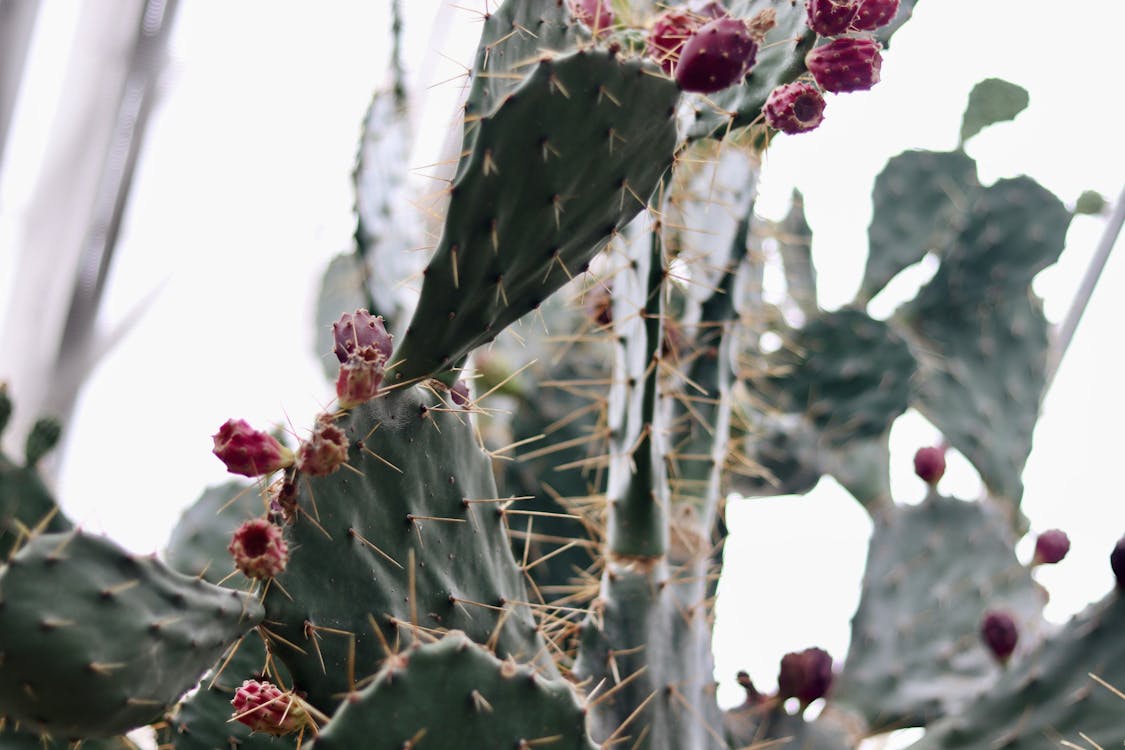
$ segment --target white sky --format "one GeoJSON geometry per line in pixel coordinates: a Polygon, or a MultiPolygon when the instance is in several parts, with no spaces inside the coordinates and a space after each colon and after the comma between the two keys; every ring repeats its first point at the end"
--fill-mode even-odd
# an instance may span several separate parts
{"type": "MultiPolygon", "coordinates": [[[[312,310],[321,270],[333,255],[349,246],[352,228],[350,176],[360,121],[372,89],[385,79],[388,2],[305,3],[243,0],[227,3],[182,3],[172,46],[174,62],[166,98],[154,116],[104,310],[106,323],[115,323],[153,288],[164,288],[130,335],[90,378],[71,427],[59,490],[67,513],[140,552],[160,548],[180,510],[204,487],[227,477],[210,452],[212,432],[232,415],[264,427],[287,417],[300,430],[333,395],[311,352],[312,310]]],[[[998,75],[1030,89],[1031,107],[1013,123],[993,127],[969,144],[985,181],[1027,172],[1070,204],[1086,188],[1115,198],[1125,180],[1119,48],[1125,5],[1111,0],[1072,0],[1064,5],[1033,0],[921,0],[914,20],[898,33],[883,65],[883,81],[873,91],[830,98],[826,121],[816,133],[778,139],[767,160],[758,211],[780,217],[794,184],[805,193],[824,307],[833,308],[850,300],[862,274],[872,179],[889,157],[907,148],[952,149],[967,93],[978,79],[998,75]]],[[[864,512],[829,479],[806,498],[733,502],[716,641],[722,701],[740,700],[732,675],[744,667],[763,688],[772,687],[781,654],[815,644],[843,656],[871,526],[864,512]]],[[[1073,550],[1064,564],[1036,574],[1052,594],[1048,617],[1059,622],[1111,588],[1107,554],[1125,529],[1125,508],[1118,476],[1125,412],[1116,347],[1125,295],[1125,259],[1114,255],[1047,402],[1027,469],[1025,509],[1036,531],[1058,526],[1070,533],[1073,550]]],[[[42,149],[62,71],[76,3],[44,2],[28,79],[0,180],[0,275],[0,310],[4,307],[22,213],[42,149]]],[[[407,0],[409,60],[417,85],[429,86],[456,76],[470,56],[479,26],[467,12],[452,10],[450,36],[431,40],[429,27],[438,0],[407,0]]],[[[1063,260],[1035,283],[1052,320],[1061,319],[1101,231],[1102,219],[1078,217],[1072,226],[1063,260]]],[[[937,436],[922,418],[908,414],[893,431],[894,487],[899,501],[918,501],[923,489],[909,469],[913,450],[937,436]]],[[[968,465],[954,457],[942,491],[972,498],[980,487],[968,465]]],[[[430,162],[450,121],[448,103],[425,120],[421,133],[433,148],[417,164],[430,162]]],[[[428,89],[451,102],[458,81],[428,89]]]]}

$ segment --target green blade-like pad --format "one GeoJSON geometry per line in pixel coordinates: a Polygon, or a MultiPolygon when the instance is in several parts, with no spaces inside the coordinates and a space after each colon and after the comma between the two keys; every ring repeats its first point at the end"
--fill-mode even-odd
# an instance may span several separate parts
{"type": "Polygon", "coordinates": [[[228,546],[235,531],[246,520],[262,516],[265,509],[260,493],[256,488],[236,481],[207,488],[197,500],[183,512],[171,535],[163,556],[169,566],[182,573],[202,578],[216,584],[228,578],[234,567],[228,546]]]}
{"type": "Polygon", "coordinates": [[[1028,106],[1029,100],[1028,92],[1020,86],[998,78],[990,78],[978,82],[971,91],[968,104],[963,116],[960,137],[961,145],[989,125],[1013,119],[1028,106]]]}
{"type": "Polygon", "coordinates": [[[896,314],[895,322],[903,327],[918,355],[921,375],[912,401],[974,465],[991,493],[1017,505],[1022,495],[1021,473],[1028,456],[1044,385],[1049,330],[1040,302],[1028,288],[1035,274],[1055,262],[1063,247],[1071,215],[1056,197],[1027,177],[1001,181],[980,192],[961,230],[942,254],[942,264],[934,278],[896,314]]]}
{"type": "Polygon", "coordinates": [[[472,349],[494,338],[508,325],[530,311],[586,267],[591,258],[640,211],[672,159],[676,137],[674,111],[679,92],[672,82],[656,73],[652,63],[619,59],[604,50],[587,50],[529,65],[527,77],[493,114],[480,120],[473,151],[453,186],[444,232],[426,273],[417,310],[394,355],[398,380],[432,376],[458,365],[472,349]]]}
{"type": "MultiPolygon", "coordinates": [[[[815,44],[817,37],[808,27],[805,3],[770,0],[740,0],[732,4],[731,15],[748,20],[767,8],[776,11],[776,25],[767,35],[759,48],[756,64],[742,83],[699,99],[695,104],[695,121],[688,132],[691,140],[709,137],[722,139],[731,129],[749,125],[760,117],[766,98],[775,87],[791,82],[806,73],[804,58],[815,44]]],[[[896,16],[891,23],[878,30],[874,35],[886,48],[893,33],[910,18],[917,0],[903,0],[896,16]]],[[[831,105],[829,101],[828,110],[830,118],[831,105]]]]}
{"type": "Polygon", "coordinates": [[[452,631],[439,641],[410,648],[389,659],[371,683],[360,692],[350,695],[312,743],[315,750],[350,750],[361,747],[373,750],[400,750],[414,747],[436,750],[532,748],[541,746],[563,750],[595,750],[585,732],[585,712],[570,684],[561,678],[547,679],[529,667],[500,660],[461,633],[452,631]]]}
{"type": "Polygon", "coordinates": [[[1060,747],[1119,748],[1125,735],[1125,702],[1120,693],[1125,687],[1125,597],[1115,591],[1073,619],[1061,632],[1043,643],[1034,653],[1014,657],[1012,667],[986,692],[963,711],[927,728],[927,735],[910,750],[1035,750],[1060,747]]]}
{"type": "Polygon", "coordinates": [[[0,713],[29,727],[61,737],[102,737],[118,734],[158,719],[232,643],[262,619],[263,609],[252,597],[174,572],[152,557],[134,557],[107,539],[76,531],[36,536],[14,556],[0,574],[0,713]]]}
{"type": "Polygon", "coordinates": [[[873,214],[868,230],[869,251],[860,292],[860,299],[871,299],[899,272],[922,259],[929,250],[944,251],[961,228],[979,189],[975,162],[961,151],[949,152],[908,151],[891,158],[875,180],[872,194],[873,214]]]}
{"type": "Polygon", "coordinates": [[[417,387],[397,390],[351,411],[337,423],[351,443],[347,466],[326,477],[297,476],[296,521],[285,528],[291,552],[288,568],[269,589],[265,600],[268,613],[267,632],[278,636],[273,649],[290,669],[297,689],[308,693],[308,700],[328,714],[340,696],[377,669],[386,653],[372,630],[375,620],[388,643],[411,637],[412,623],[431,630],[460,629],[479,642],[493,641],[499,654],[523,661],[538,660],[545,669],[553,670],[528,608],[514,603],[528,601],[519,569],[508,547],[490,459],[480,448],[466,412],[447,408],[430,391],[417,387]]]}
{"type": "Polygon", "coordinates": [[[760,382],[762,390],[782,412],[804,413],[818,430],[827,445],[842,446],[855,439],[882,435],[894,419],[907,409],[910,393],[910,381],[916,368],[914,357],[904,339],[889,326],[857,310],[845,309],[817,318],[792,334],[770,359],[770,374],[760,382]]]}
{"type": "Polygon", "coordinates": [[[1001,671],[981,640],[979,629],[986,610],[1007,610],[1020,628],[1020,644],[1014,660],[1041,637],[1043,596],[1013,553],[1013,540],[1000,513],[983,503],[970,503],[934,495],[917,506],[894,506],[876,518],[858,608],[852,622],[852,639],[844,668],[832,698],[864,715],[873,731],[925,724],[945,714],[959,711],[993,686],[1001,671]]]}

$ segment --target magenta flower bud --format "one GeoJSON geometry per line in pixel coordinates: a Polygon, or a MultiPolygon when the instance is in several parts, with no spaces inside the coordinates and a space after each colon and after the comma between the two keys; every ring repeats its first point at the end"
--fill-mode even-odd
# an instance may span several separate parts
{"type": "Polygon", "coordinates": [[[213,436],[214,445],[213,452],[226,466],[229,472],[249,477],[261,476],[292,465],[295,461],[293,452],[281,444],[277,439],[265,432],[254,430],[246,421],[231,419],[222,425],[218,433],[213,436]]]}
{"type": "Polygon", "coordinates": [[[1053,529],[1044,532],[1038,536],[1034,556],[1031,564],[1035,566],[1041,564],[1056,564],[1066,557],[1070,547],[1070,541],[1066,533],[1058,529],[1053,529]]]}
{"type": "Polygon", "coordinates": [[[700,27],[684,44],[679,61],[675,68],[675,80],[683,91],[711,93],[721,90],[742,80],[755,63],[758,47],[745,23],[737,19],[727,17],[713,20],[700,27]]]}
{"type": "Polygon", "coordinates": [[[234,709],[234,718],[249,727],[253,731],[278,736],[288,735],[315,725],[300,700],[290,693],[283,691],[268,681],[246,680],[236,691],[231,703],[234,709]]]}
{"type": "Polygon", "coordinates": [[[788,653],[782,658],[778,681],[778,697],[782,700],[796,696],[803,708],[812,702],[826,695],[831,686],[833,677],[831,656],[825,651],[819,648],[810,648],[800,652],[788,653]]]}
{"type": "Polygon", "coordinates": [[[1117,543],[1111,553],[1110,558],[1111,568],[1116,580],[1116,585],[1119,591],[1125,592],[1125,537],[1122,537],[1117,543]]]}
{"type": "Polygon", "coordinates": [[[985,644],[999,662],[1004,665],[1013,653],[1018,641],[1018,630],[1012,617],[1008,613],[997,611],[988,611],[981,622],[981,636],[985,644]]]}
{"type": "Polygon", "coordinates": [[[245,522],[236,530],[228,547],[238,570],[248,577],[265,580],[275,577],[285,570],[289,553],[288,545],[284,539],[282,529],[264,518],[255,518],[245,522]]]}
{"type": "Polygon", "coordinates": [[[460,379],[450,388],[450,395],[453,402],[457,405],[466,408],[470,405],[471,400],[468,385],[464,380],[460,379]]]}
{"type": "Polygon", "coordinates": [[[882,61],[880,44],[872,39],[863,38],[841,37],[810,51],[805,60],[808,69],[823,90],[835,93],[843,93],[869,89],[879,81],[882,61]]]}
{"type": "Polygon", "coordinates": [[[807,21],[810,28],[820,36],[830,37],[845,33],[851,24],[857,13],[858,7],[857,0],[807,0],[807,21]]]}
{"type": "Polygon", "coordinates": [[[788,134],[797,134],[815,129],[824,119],[823,113],[825,106],[824,97],[814,85],[803,80],[775,87],[767,98],[763,110],[766,122],[769,126],[788,134]]]}
{"type": "MultiPolygon", "coordinates": [[[[333,323],[334,352],[340,362],[345,363],[353,354],[371,347],[381,354],[384,361],[388,361],[392,353],[392,336],[386,332],[382,316],[373,316],[365,309],[359,309],[352,313],[343,313],[337,321],[333,323]]],[[[368,358],[374,358],[370,353],[368,358]]]]}
{"type": "Polygon", "coordinates": [[[612,28],[615,22],[615,16],[609,0],[569,0],[569,5],[571,12],[576,19],[591,29],[595,36],[602,34],[612,28]]]}
{"type": "Polygon", "coordinates": [[[693,33],[710,20],[722,18],[727,15],[725,8],[719,3],[713,0],[698,8],[678,8],[667,10],[656,19],[649,33],[646,52],[648,56],[658,63],[667,75],[671,75],[685,43],[693,33]]]}
{"type": "Polygon", "coordinates": [[[340,367],[336,384],[337,398],[341,409],[351,409],[374,398],[378,393],[384,374],[386,361],[380,350],[374,347],[365,347],[348,356],[349,357],[340,367]]]}
{"type": "Polygon", "coordinates": [[[851,24],[851,29],[859,31],[871,31],[889,24],[898,12],[900,0],[859,0],[857,13],[851,24]]]}
{"type": "Polygon", "coordinates": [[[332,473],[347,461],[349,445],[346,434],[332,423],[331,417],[322,415],[317,418],[312,434],[308,440],[302,442],[298,450],[297,459],[297,467],[300,472],[313,476],[325,476],[332,473]]]}
{"type": "Polygon", "coordinates": [[[946,467],[944,448],[938,447],[924,447],[917,450],[913,460],[916,475],[932,487],[938,483],[944,474],[946,467]]]}

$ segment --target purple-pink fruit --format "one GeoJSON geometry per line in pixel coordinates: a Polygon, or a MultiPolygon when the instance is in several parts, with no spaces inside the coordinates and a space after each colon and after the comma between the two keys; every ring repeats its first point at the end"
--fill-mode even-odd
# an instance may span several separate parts
{"type": "Polygon", "coordinates": [[[805,60],[807,68],[822,88],[833,93],[843,93],[869,89],[879,81],[882,61],[880,44],[874,39],[846,37],[841,37],[810,51],[805,60]]]}
{"type": "Polygon", "coordinates": [[[1001,664],[1006,663],[1014,651],[1018,641],[1018,632],[1015,622],[1009,614],[999,611],[990,611],[985,614],[981,624],[981,636],[985,644],[1001,664]]]}
{"type": "Polygon", "coordinates": [[[666,74],[672,75],[682,49],[688,38],[698,29],[710,20],[721,18],[727,15],[725,8],[719,3],[713,0],[697,8],[679,8],[669,9],[657,17],[648,35],[646,54],[659,64],[666,74]]]}
{"type": "Polygon", "coordinates": [[[308,727],[314,726],[311,718],[298,698],[267,681],[247,680],[236,691],[231,703],[234,709],[234,718],[255,731],[277,736],[289,735],[308,727]]]}
{"type": "Polygon", "coordinates": [[[807,0],[807,19],[809,27],[820,36],[835,36],[846,32],[856,15],[858,8],[857,0],[807,0]]]}
{"type": "Polygon", "coordinates": [[[337,398],[341,409],[351,409],[374,398],[378,393],[384,376],[386,359],[377,347],[363,347],[347,357],[346,361],[340,365],[336,386],[337,398]]]}
{"type": "Polygon", "coordinates": [[[350,356],[364,349],[372,347],[381,354],[384,361],[390,358],[392,351],[392,336],[386,331],[382,316],[373,316],[365,309],[359,309],[352,313],[343,313],[337,321],[333,323],[334,352],[341,364],[346,362],[350,356]]]}
{"type": "Polygon", "coordinates": [[[292,465],[294,461],[294,453],[284,446],[275,438],[266,432],[254,430],[246,421],[230,419],[220,427],[220,431],[213,436],[214,445],[213,452],[226,466],[229,472],[249,477],[261,476],[292,465]]]}
{"type": "Polygon", "coordinates": [[[946,468],[945,451],[942,447],[924,447],[917,450],[913,460],[916,475],[932,487],[938,483],[944,474],[946,468]]]}
{"type": "Polygon", "coordinates": [[[236,530],[228,547],[237,568],[248,577],[258,579],[269,579],[275,577],[284,571],[288,560],[289,550],[280,527],[263,518],[255,518],[245,522],[236,530]]]}
{"type": "Polygon", "coordinates": [[[1125,592],[1125,536],[1116,543],[1116,544],[1110,556],[1111,569],[1115,577],[1117,587],[1119,591],[1125,592]]]}
{"type": "Polygon", "coordinates": [[[825,106],[824,97],[814,85],[803,80],[775,87],[767,97],[763,110],[766,122],[769,126],[788,134],[802,133],[815,129],[824,119],[823,113],[825,106]]]}
{"type": "Polygon", "coordinates": [[[680,58],[675,70],[675,79],[682,90],[703,93],[713,93],[740,81],[749,71],[755,63],[758,46],[744,22],[730,17],[712,20],[698,29],[683,46],[680,58]]]}
{"type": "Polygon", "coordinates": [[[1070,541],[1067,534],[1059,529],[1051,529],[1040,534],[1037,539],[1032,565],[1047,564],[1056,564],[1066,557],[1070,547],[1070,541]]]}
{"type": "Polygon", "coordinates": [[[615,24],[615,16],[609,0],[569,0],[570,9],[575,18],[591,29],[595,36],[607,31],[615,24]]]}
{"type": "Polygon", "coordinates": [[[897,13],[901,0],[859,0],[858,9],[851,25],[852,30],[863,31],[870,31],[886,25],[891,22],[897,13]]]}
{"type": "Polygon", "coordinates": [[[782,659],[778,680],[778,697],[782,700],[795,696],[803,707],[826,695],[831,685],[833,676],[831,655],[819,648],[810,648],[800,652],[787,653],[782,659]]]}
{"type": "Polygon", "coordinates": [[[471,402],[469,389],[467,383],[463,380],[457,380],[450,389],[450,394],[452,401],[457,405],[467,409],[471,402]]]}
{"type": "Polygon", "coordinates": [[[297,469],[303,473],[314,476],[324,476],[332,473],[347,461],[349,444],[345,433],[333,424],[329,415],[322,415],[317,418],[312,434],[308,440],[302,442],[298,450],[297,459],[297,469]]]}

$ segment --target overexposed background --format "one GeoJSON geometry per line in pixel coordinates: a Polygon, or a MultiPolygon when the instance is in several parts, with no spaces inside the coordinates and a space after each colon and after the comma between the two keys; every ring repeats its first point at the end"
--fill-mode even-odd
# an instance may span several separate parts
{"type": "MultiPolygon", "coordinates": [[[[107,328],[123,320],[150,292],[159,291],[130,333],[89,378],[67,431],[58,488],[65,510],[87,528],[99,529],[140,553],[160,548],[181,510],[206,485],[227,478],[211,451],[211,434],[230,416],[263,426],[285,421],[302,430],[333,396],[312,350],[314,300],[322,269],[352,241],[351,174],[360,122],[374,87],[387,83],[389,1],[310,3],[240,0],[225,3],[182,3],[170,46],[172,62],[146,139],[102,315],[107,328]]],[[[1125,26],[1125,5],[1103,0],[1073,0],[1064,6],[1033,0],[920,0],[914,19],[895,36],[875,90],[830,98],[826,121],[815,133],[777,139],[767,158],[757,210],[774,219],[784,214],[792,187],[804,191],[824,307],[831,309],[850,300],[862,276],[872,180],[889,157],[909,148],[950,149],[956,145],[962,109],[975,81],[1000,76],[1030,90],[1031,106],[1012,123],[994,126],[969,143],[985,182],[1026,172],[1070,205],[1087,188],[1115,199],[1125,181],[1124,113],[1119,94],[1119,30],[1125,26]]],[[[761,688],[772,688],[781,654],[816,644],[843,658],[870,532],[867,514],[828,478],[806,497],[730,502],[727,565],[719,599],[716,650],[724,703],[742,699],[732,675],[746,668],[761,688]]],[[[1048,617],[1059,623],[1112,586],[1107,554],[1125,529],[1125,508],[1119,479],[1125,404],[1116,349],[1125,312],[1125,259],[1114,255],[1046,402],[1025,476],[1025,509],[1035,532],[1056,526],[1069,532],[1073,550],[1061,565],[1035,573],[1051,594],[1048,617]]],[[[0,311],[7,308],[27,202],[43,159],[80,4],[69,0],[44,1],[0,177],[0,311]]],[[[430,164],[454,118],[454,104],[479,31],[476,1],[407,0],[406,55],[412,85],[429,99],[412,164],[430,164]]],[[[1061,262],[1035,281],[1050,318],[1058,322],[1068,307],[1105,222],[1101,217],[1077,217],[1061,262]]],[[[934,442],[937,432],[916,414],[907,414],[892,432],[896,500],[916,503],[924,490],[909,468],[914,448],[934,442]]],[[[980,485],[967,463],[954,455],[941,491],[974,498],[980,485]]],[[[0,380],[11,362],[20,352],[0,351],[0,380]]]]}

